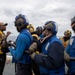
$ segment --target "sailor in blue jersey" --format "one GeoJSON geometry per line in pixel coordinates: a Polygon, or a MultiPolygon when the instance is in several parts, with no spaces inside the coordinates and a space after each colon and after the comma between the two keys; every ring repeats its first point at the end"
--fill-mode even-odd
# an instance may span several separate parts
{"type": "Polygon", "coordinates": [[[25,53],[25,50],[28,50],[29,47],[32,43],[33,39],[30,33],[27,28],[26,28],[29,23],[28,22],[25,16],[26,15],[19,14],[19,15],[15,17],[15,25],[18,32],[20,33],[17,38],[15,43],[16,45],[17,46],[13,49],[12,47],[9,47],[9,49],[13,57],[12,63],[13,62],[17,63],[16,64],[16,71],[17,75],[32,75],[31,66],[31,59],[29,55],[25,53]]]}
{"type": "MultiPolygon", "coordinates": [[[[39,65],[40,73],[40,75],[64,75],[65,74],[64,59],[64,48],[61,41],[56,37],[57,31],[57,27],[55,22],[53,21],[48,21],[45,23],[44,30],[44,35],[45,37],[40,41],[42,45],[42,53],[40,54],[36,54],[35,52],[31,52],[30,55],[33,60],[39,65]]],[[[30,47],[29,46],[29,51],[33,51],[31,50],[30,49],[32,46],[36,46],[37,48],[37,45],[35,41],[30,47]]]]}
{"type": "MultiPolygon", "coordinates": [[[[75,35],[71,37],[70,40],[70,41],[66,49],[66,51],[69,55],[70,57],[74,57],[75,59],[75,35]]],[[[68,64],[69,70],[70,75],[75,75],[75,61],[70,60],[68,64]]],[[[71,27],[75,34],[75,15],[71,20],[71,27]]]]}

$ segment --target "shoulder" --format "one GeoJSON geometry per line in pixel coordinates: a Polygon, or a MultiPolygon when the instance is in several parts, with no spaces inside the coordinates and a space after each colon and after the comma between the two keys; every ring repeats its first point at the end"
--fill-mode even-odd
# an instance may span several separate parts
{"type": "Polygon", "coordinates": [[[24,39],[29,37],[27,36],[29,35],[24,34],[20,34],[19,37],[20,38],[24,39]]]}
{"type": "Polygon", "coordinates": [[[61,44],[57,41],[55,41],[50,45],[55,46],[57,47],[61,45],[62,46],[62,44],[61,44]]]}
{"type": "Polygon", "coordinates": [[[71,37],[69,43],[70,41],[70,45],[72,45],[73,41],[75,40],[75,36],[73,36],[71,37]]]}
{"type": "Polygon", "coordinates": [[[24,41],[28,41],[29,39],[29,37],[25,34],[19,34],[18,39],[24,41]]]}
{"type": "Polygon", "coordinates": [[[51,41],[50,43],[57,42],[61,44],[62,44],[61,40],[56,37],[54,37],[51,41]]]}
{"type": "Polygon", "coordinates": [[[54,41],[56,42],[54,42],[48,47],[48,51],[50,51],[54,52],[55,51],[56,52],[58,51],[61,52],[59,51],[63,52],[64,50],[64,49],[63,45],[58,42],[54,41]]]}

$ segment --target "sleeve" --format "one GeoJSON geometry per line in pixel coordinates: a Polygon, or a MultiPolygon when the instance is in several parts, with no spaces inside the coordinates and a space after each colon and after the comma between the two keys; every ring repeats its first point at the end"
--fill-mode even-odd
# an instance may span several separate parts
{"type": "Polygon", "coordinates": [[[2,37],[2,32],[0,30],[0,42],[1,42],[3,38],[2,37]]]}
{"type": "Polygon", "coordinates": [[[64,48],[60,43],[56,42],[54,42],[54,44],[53,42],[51,46],[48,50],[48,54],[47,55],[43,55],[37,54],[34,56],[34,61],[38,64],[44,67],[51,69],[56,69],[62,66],[62,65],[64,61],[64,48]]]}
{"type": "Polygon", "coordinates": [[[21,59],[22,56],[25,50],[27,43],[29,40],[29,39],[26,35],[22,34],[21,34],[18,39],[17,41],[16,48],[15,49],[11,48],[9,48],[9,49],[11,53],[14,58],[14,59],[18,60],[21,59]]]}
{"type": "Polygon", "coordinates": [[[69,55],[70,47],[70,43],[68,43],[68,45],[65,50],[66,50],[66,51],[69,55]]]}

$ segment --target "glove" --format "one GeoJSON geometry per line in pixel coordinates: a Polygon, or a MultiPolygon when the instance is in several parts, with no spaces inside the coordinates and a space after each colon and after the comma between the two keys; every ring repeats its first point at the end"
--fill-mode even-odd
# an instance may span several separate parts
{"type": "Polygon", "coordinates": [[[64,52],[64,58],[65,62],[69,62],[70,61],[70,57],[68,53],[65,51],[64,52]]]}
{"type": "Polygon", "coordinates": [[[8,41],[7,44],[8,48],[9,46],[16,47],[15,43],[12,41],[8,41]]]}
{"type": "Polygon", "coordinates": [[[33,60],[36,54],[35,52],[34,52],[30,54],[30,56],[33,60]]]}
{"type": "Polygon", "coordinates": [[[31,54],[37,50],[37,44],[38,43],[34,42],[33,43],[29,48],[29,50],[28,50],[30,54],[31,54]]]}

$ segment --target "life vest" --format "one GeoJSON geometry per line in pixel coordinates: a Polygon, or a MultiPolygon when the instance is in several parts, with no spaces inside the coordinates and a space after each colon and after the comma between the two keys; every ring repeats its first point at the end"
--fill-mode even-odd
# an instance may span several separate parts
{"type": "MultiPolygon", "coordinates": [[[[75,59],[75,36],[73,36],[70,40],[70,42],[69,49],[70,47],[69,52],[70,57],[74,57],[75,59]]],[[[70,74],[75,73],[75,61],[70,61],[69,64],[70,74]]]]}
{"type": "MultiPolygon", "coordinates": [[[[40,67],[40,72],[41,74],[54,75],[64,75],[65,73],[65,69],[64,68],[65,66],[63,62],[62,68],[61,66],[59,69],[54,70],[50,70],[45,68],[41,66],[40,67]]],[[[50,44],[51,44],[55,41],[60,42],[58,43],[62,44],[60,40],[55,37],[57,36],[53,36],[43,47],[42,49],[42,53],[47,54],[47,50],[49,46],[50,49],[50,44]]]]}
{"type": "Polygon", "coordinates": [[[1,50],[1,43],[5,37],[5,35],[1,30],[0,33],[0,54],[4,54],[3,53],[1,50]]]}
{"type": "MultiPolygon", "coordinates": [[[[19,41],[17,40],[19,40],[19,36],[22,34],[26,35],[26,37],[27,35],[29,39],[29,43],[26,43],[25,51],[28,51],[29,46],[32,44],[33,40],[33,39],[30,33],[27,29],[22,30],[21,32],[18,36],[15,43],[16,45],[16,47],[19,41]]],[[[24,53],[21,59],[19,60],[14,59],[14,57],[11,59],[13,59],[12,62],[14,63],[15,62],[25,64],[30,64],[31,63],[31,59],[29,55],[30,54],[28,54],[24,52],[24,53]]]]}
{"type": "Polygon", "coordinates": [[[61,38],[59,39],[61,40],[64,47],[65,49],[67,47],[69,40],[65,41],[63,40],[65,39],[61,38]]]}

